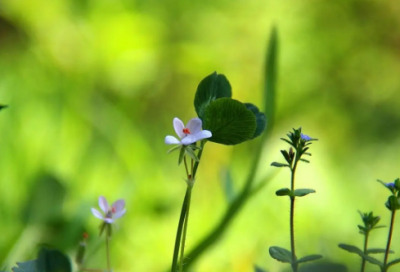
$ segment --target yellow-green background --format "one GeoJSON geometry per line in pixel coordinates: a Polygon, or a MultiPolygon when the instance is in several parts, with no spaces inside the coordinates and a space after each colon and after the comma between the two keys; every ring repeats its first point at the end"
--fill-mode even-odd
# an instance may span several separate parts
{"type": "MultiPolygon", "coordinates": [[[[139,0],[1,0],[0,5],[0,103],[10,105],[0,116],[0,264],[9,269],[15,262],[34,258],[38,243],[52,243],[73,256],[83,230],[90,232],[89,251],[98,246],[97,227],[100,221],[91,215],[90,207],[96,207],[98,195],[105,195],[111,202],[119,198],[127,200],[127,214],[118,221],[119,228],[112,240],[112,265],[115,271],[164,271],[170,265],[176,228],[185,188],[183,168],[177,166],[177,153],[166,155],[165,135],[174,135],[172,120],[176,116],[186,122],[195,115],[193,100],[197,85],[202,78],[214,71],[225,74],[232,85],[234,98],[262,106],[263,68],[268,35],[273,25],[278,28],[279,43],[278,84],[276,126],[265,148],[258,181],[277,170],[275,177],[264,190],[250,200],[221,241],[209,250],[195,265],[196,272],[221,271],[239,272],[252,271],[253,262],[274,272],[287,267],[270,258],[267,249],[273,245],[289,248],[288,200],[274,195],[277,189],[288,186],[289,171],[272,169],[270,162],[282,160],[279,150],[287,146],[280,140],[291,128],[301,126],[306,134],[320,139],[312,147],[311,164],[302,164],[298,172],[297,186],[315,188],[318,193],[299,200],[295,214],[297,250],[298,256],[319,252],[332,261],[348,263],[349,267],[358,267],[359,258],[336,247],[341,242],[361,246],[362,238],[356,226],[361,223],[357,211],[373,211],[382,216],[382,224],[389,225],[389,212],[384,206],[389,191],[374,181],[379,178],[390,182],[400,175],[400,5],[396,0],[382,1],[343,0],[335,1],[272,1],[250,0],[227,1],[139,0]],[[24,215],[37,185],[37,179],[44,173],[57,177],[66,191],[61,211],[52,212],[58,223],[48,226],[27,220],[24,215]]],[[[248,142],[234,148],[207,143],[194,190],[186,249],[192,248],[215,225],[227,206],[221,184],[221,172],[228,167],[232,169],[236,188],[241,186],[250,166],[254,143],[248,142]]],[[[384,248],[387,229],[381,229],[372,234],[371,246],[384,248]]],[[[92,268],[105,268],[104,246],[87,263],[92,268]]],[[[399,257],[400,223],[398,219],[393,239],[393,248],[399,257]]],[[[53,195],[51,189],[40,198],[53,195]]]]}

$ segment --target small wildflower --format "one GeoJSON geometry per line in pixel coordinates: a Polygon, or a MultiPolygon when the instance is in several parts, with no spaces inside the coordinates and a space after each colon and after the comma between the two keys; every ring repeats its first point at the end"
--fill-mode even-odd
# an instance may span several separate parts
{"type": "Polygon", "coordinates": [[[212,133],[207,130],[202,130],[202,121],[198,118],[194,118],[189,121],[186,127],[184,125],[182,121],[178,118],[174,118],[173,123],[174,128],[176,133],[180,138],[180,140],[173,136],[166,136],[165,141],[166,144],[172,144],[189,145],[201,140],[212,137],[212,133]]]}
{"type": "Polygon", "coordinates": [[[314,139],[309,136],[302,133],[301,134],[301,139],[307,142],[308,141],[310,141],[314,139]]]}
{"type": "Polygon", "coordinates": [[[96,209],[95,208],[91,208],[91,210],[94,216],[102,220],[106,223],[110,224],[114,222],[115,220],[116,219],[124,215],[126,211],[125,206],[125,201],[122,199],[118,200],[113,203],[111,207],[109,205],[105,197],[101,196],[99,198],[99,205],[101,209],[104,213],[104,215],[96,209]]]}
{"type": "Polygon", "coordinates": [[[392,182],[390,183],[386,183],[386,187],[390,189],[391,188],[395,189],[393,188],[395,188],[395,184],[392,182]]]}

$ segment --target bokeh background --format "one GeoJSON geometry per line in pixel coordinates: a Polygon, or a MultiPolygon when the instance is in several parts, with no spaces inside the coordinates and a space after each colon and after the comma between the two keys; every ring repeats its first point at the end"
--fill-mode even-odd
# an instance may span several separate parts
{"type": "MultiPolygon", "coordinates": [[[[91,215],[89,207],[96,207],[98,196],[103,195],[111,201],[124,197],[128,213],[118,221],[119,228],[112,240],[112,265],[115,271],[165,271],[170,265],[177,224],[185,188],[183,167],[177,167],[177,153],[166,154],[165,135],[174,135],[172,119],[177,116],[186,122],[195,115],[193,104],[195,90],[201,79],[214,71],[225,74],[232,84],[234,98],[262,106],[265,56],[269,34],[273,25],[277,27],[279,39],[278,81],[275,127],[264,148],[258,182],[272,175],[266,187],[249,201],[220,241],[198,260],[193,268],[197,272],[220,271],[242,272],[251,271],[254,262],[270,271],[282,271],[286,266],[270,258],[267,249],[273,245],[289,248],[289,200],[274,195],[277,189],[289,186],[289,172],[269,167],[271,162],[281,160],[279,150],[287,146],[280,140],[291,128],[301,126],[306,134],[319,139],[312,147],[311,164],[301,164],[297,178],[297,187],[313,187],[318,193],[299,200],[295,217],[298,256],[320,252],[331,262],[345,262],[350,269],[359,265],[359,258],[337,248],[339,242],[361,246],[362,238],[356,226],[361,223],[357,210],[379,214],[384,225],[389,225],[390,214],[384,206],[389,192],[375,181],[379,178],[389,183],[399,176],[400,126],[400,6],[397,1],[344,0],[334,1],[306,1],[216,0],[212,1],[146,0],[1,0],[0,5],[0,103],[11,105],[0,113],[0,264],[9,270],[15,262],[35,258],[39,243],[51,244],[73,257],[83,231],[90,233],[87,266],[94,268],[105,267],[104,247],[97,233],[100,221],[91,215]]],[[[188,250],[204,237],[216,224],[228,205],[221,183],[223,169],[231,169],[235,187],[240,189],[250,167],[255,144],[260,139],[233,147],[207,144],[194,189],[187,243],[188,250]]],[[[381,229],[372,234],[370,244],[374,247],[384,247],[388,229],[381,229]]],[[[400,223],[398,219],[393,240],[400,241],[400,223]]],[[[400,244],[394,241],[393,250],[400,253],[400,244]]]]}

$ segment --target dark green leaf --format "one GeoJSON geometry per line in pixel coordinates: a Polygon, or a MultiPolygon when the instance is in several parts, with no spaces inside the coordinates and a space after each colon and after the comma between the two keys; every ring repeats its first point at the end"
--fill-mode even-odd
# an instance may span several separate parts
{"type": "Polygon", "coordinates": [[[17,262],[17,267],[13,267],[12,270],[14,272],[37,272],[36,265],[36,260],[29,260],[31,261],[21,262],[17,262]]]}
{"type": "Polygon", "coordinates": [[[204,121],[206,109],[211,102],[219,98],[225,97],[230,98],[232,95],[231,87],[229,82],[225,76],[221,74],[215,72],[210,75],[204,78],[200,83],[196,91],[194,103],[195,109],[200,119],[204,121]]]}
{"type": "Polygon", "coordinates": [[[396,259],[388,263],[387,266],[388,267],[392,266],[396,264],[400,263],[400,258],[399,258],[397,259],[396,259]]]}
{"type": "Polygon", "coordinates": [[[57,250],[42,248],[39,253],[37,261],[37,269],[41,272],[70,272],[72,271],[71,264],[68,257],[61,252],[57,250]]]}
{"type": "Polygon", "coordinates": [[[313,255],[309,255],[301,258],[296,261],[296,263],[301,263],[317,260],[322,258],[323,257],[322,255],[314,254],[313,255]]]}
{"type": "Polygon", "coordinates": [[[254,265],[254,272],[267,272],[267,271],[261,268],[256,265],[254,265]]]}
{"type": "Polygon", "coordinates": [[[388,200],[385,204],[388,209],[392,211],[397,210],[399,210],[400,208],[400,199],[395,196],[396,195],[393,195],[389,196],[388,200]]]}
{"type": "Polygon", "coordinates": [[[283,156],[289,165],[292,163],[291,158],[286,150],[281,150],[281,152],[283,156]]]}
{"type": "Polygon", "coordinates": [[[277,196],[288,196],[292,197],[293,196],[293,192],[288,188],[283,188],[276,191],[276,193],[277,196]]]}
{"type": "Polygon", "coordinates": [[[354,253],[358,255],[362,258],[371,263],[377,265],[381,267],[383,267],[383,263],[376,259],[363,253],[360,249],[354,246],[350,245],[343,244],[339,244],[339,247],[351,253],[354,253]]]}
{"type": "Polygon", "coordinates": [[[197,156],[194,152],[192,148],[190,147],[192,146],[186,146],[185,149],[187,154],[196,162],[200,161],[199,160],[197,156]]]}
{"type": "MultiPolygon", "coordinates": [[[[370,248],[371,249],[367,249],[366,253],[367,255],[370,254],[378,254],[385,253],[386,251],[386,249],[370,248]]],[[[394,253],[394,251],[390,250],[389,253],[394,253]]]]}
{"type": "Polygon", "coordinates": [[[245,105],[239,101],[228,98],[220,98],[210,103],[206,110],[203,125],[203,129],[209,130],[212,132],[212,136],[209,141],[227,145],[234,145],[252,139],[256,128],[256,121],[255,117],[251,111],[247,109],[245,105]]]}
{"type": "Polygon", "coordinates": [[[250,103],[244,103],[244,104],[248,110],[252,111],[255,116],[257,125],[254,133],[253,138],[257,137],[265,130],[266,126],[266,117],[264,113],[260,112],[258,108],[254,105],[250,103]]]}
{"type": "Polygon", "coordinates": [[[182,149],[181,147],[180,152],[178,160],[178,165],[179,165],[181,164],[183,160],[185,155],[185,151],[186,151],[184,147],[182,145],[182,149]]]}
{"type": "Polygon", "coordinates": [[[280,139],[286,142],[292,146],[292,147],[296,148],[296,146],[290,141],[284,138],[282,138],[280,139]]]}
{"type": "Polygon", "coordinates": [[[273,162],[272,164],[271,162],[271,166],[280,167],[289,167],[289,165],[287,164],[285,164],[277,162],[273,162]]]}
{"type": "Polygon", "coordinates": [[[8,107],[7,105],[1,105],[0,103],[0,110],[4,109],[8,107]]]}
{"type": "Polygon", "coordinates": [[[310,161],[302,158],[300,158],[300,161],[307,162],[305,163],[310,163],[310,161]]]}
{"type": "Polygon", "coordinates": [[[292,253],[289,251],[283,248],[275,246],[269,248],[269,253],[271,257],[281,262],[286,263],[292,263],[292,253]]]}
{"type": "Polygon", "coordinates": [[[274,125],[275,113],[276,88],[277,76],[277,63],[278,37],[276,28],[274,27],[272,30],[269,40],[266,58],[264,74],[265,82],[265,86],[264,90],[265,96],[264,108],[267,122],[268,122],[268,130],[271,131],[274,125]]]}
{"type": "Polygon", "coordinates": [[[312,189],[297,189],[295,190],[294,191],[294,196],[301,197],[307,195],[311,193],[315,193],[316,191],[312,189]]]}

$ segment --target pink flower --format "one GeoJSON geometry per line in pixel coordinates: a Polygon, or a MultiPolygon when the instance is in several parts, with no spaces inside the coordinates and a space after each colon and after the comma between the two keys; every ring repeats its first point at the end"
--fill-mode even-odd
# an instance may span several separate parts
{"type": "Polygon", "coordinates": [[[126,211],[125,206],[125,202],[122,198],[114,202],[111,207],[109,205],[105,197],[100,195],[99,200],[99,205],[101,209],[104,213],[104,215],[96,209],[95,208],[91,208],[91,210],[94,216],[102,220],[106,223],[110,224],[114,222],[115,220],[116,219],[124,215],[126,211]]]}

